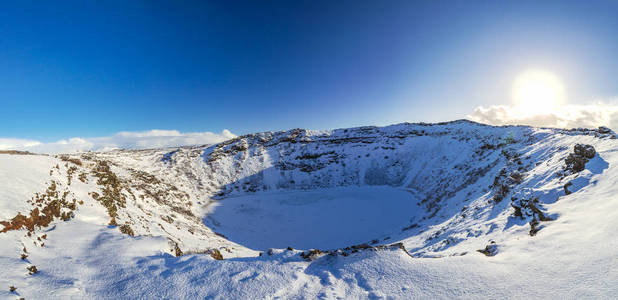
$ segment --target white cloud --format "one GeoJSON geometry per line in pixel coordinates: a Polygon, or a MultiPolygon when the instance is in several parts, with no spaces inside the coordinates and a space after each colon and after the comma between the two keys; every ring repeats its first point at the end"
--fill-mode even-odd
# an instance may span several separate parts
{"type": "Polygon", "coordinates": [[[220,142],[237,136],[226,129],[220,133],[202,132],[182,133],[176,130],[154,130],[138,132],[120,132],[114,135],[105,137],[85,138],[81,138],[77,137],[50,143],[43,143],[35,140],[19,139],[4,139],[0,138],[0,150],[23,150],[38,153],[68,153],[86,151],[103,151],[122,148],[123,149],[139,149],[169,147],[188,145],[210,144],[220,142]]]}
{"type": "Polygon", "coordinates": [[[0,150],[17,148],[28,147],[36,146],[40,144],[40,142],[34,140],[20,139],[0,138],[0,150]]]}
{"type": "Polygon", "coordinates": [[[605,126],[614,129],[618,129],[618,104],[613,101],[611,102],[598,102],[593,104],[583,105],[563,105],[550,112],[544,114],[528,115],[522,115],[521,108],[517,108],[512,106],[501,105],[486,107],[477,107],[472,114],[468,115],[468,118],[474,121],[492,125],[528,125],[542,127],[573,128],[595,128],[601,126],[605,126]]]}

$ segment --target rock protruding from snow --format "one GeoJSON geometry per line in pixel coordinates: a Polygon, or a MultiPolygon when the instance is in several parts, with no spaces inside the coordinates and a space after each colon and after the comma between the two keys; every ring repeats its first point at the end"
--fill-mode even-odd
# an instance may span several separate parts
{"type": "Polygon", "coordinates": [[[484,249],[476,250],[479,252],[487,256],[495,256],[498,252],[498,245],[494,242],[496,241],[491,241],[484,249]]]}
{"type": "Polygon", "coordinates": [[[589,145],[581,144],[576,144],[574,147],[574,153],[577,155],[583,156],[589,159],[592,159],[596,154],[596,152],[593,146],[589,145]]]}
{"type": "Polygon", "coordinates": [[[569,171],[573,173],[577,173],[583,171],[585,168],[586,163],[596,155],[596,152],[593,146],[584,144],[576,144],[574,147],[574,152],[570,154],[565,160],[566,165],[565,170],[569,171]]]}

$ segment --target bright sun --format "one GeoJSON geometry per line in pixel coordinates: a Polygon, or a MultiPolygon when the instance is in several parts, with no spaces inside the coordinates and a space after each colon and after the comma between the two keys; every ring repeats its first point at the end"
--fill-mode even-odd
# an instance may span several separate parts
{"type": "Polygon", "coordinates": [[[521,115],[528,116],[551,113],[564,103],[565,99],[565,92],[564,87],[559,78],[551,72],[540,70],[529,70],[518,75],[515,80],[513,86],[513,94],[515,105],[521,115]]]}

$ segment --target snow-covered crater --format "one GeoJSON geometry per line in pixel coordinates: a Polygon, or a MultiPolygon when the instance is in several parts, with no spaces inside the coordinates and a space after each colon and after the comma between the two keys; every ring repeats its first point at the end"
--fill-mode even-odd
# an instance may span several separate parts
{"type": "MultiPolygon", "coordinates": [[[[533,181],[526,185],[525,179],[529,173],[542,172],[545,180],[550,180],[562,166],[560,150],[566,155],[568,148],[557,148],[548,143],[552,130],[539,130],[524,126],[493,127],[466,121],[457,121],[441,124],[401,124],[385,127],[365,127],[316,132],[299,129],[274,133],[269,132],[248,135],[206,148],[191,161],[195,164],[189,177],[195,178],[211,198],[204,217],[205,224],[214,231],[239,244],[258,250],[286,247],[329,249],[364,243],[388,243],[405,239],[408,246],[421,254],[428,250],[442,251],[471,236],[481,236],[506,223],[511,211],[510,202],[521,197],[530,199],[538,195],[550,204],[558,199],[559,187],[550,196],[532,191],[533,181]],[[551,170],[538,167],[540,163],[553,158],[551,170]],[[479,217],[488,224],[478,229],[479,217]],[[472,220],[476,224],[461,225],[472,220]]],[[[170,166],[181,164],[190,156],[180,151],[164,157],[170,166]]]]}
{"type": "Polygon", "coordinates": [[[616,199],[618,153],[614,134],[608,130],[566,130],[514,126],[496,127],[463,121],[434,124],[401,124],[384,127],[365,127],[325,131],[294,130],[252,134],[215,145],[133,151],[128,150],[61,156],[28,156],[0,153],[1,198],[0,264],[5,271],[0,283],[18,290],[0,291],[0,297],[22,295],[28,298],[91,298],[128,297],[169,298],[196,298],[222,297],[227,298],[293,298],[388,297],[398,298],[478,296],[504,299],[519,289],[527,297],[552,297],[571,293],[575,285],[579,295],[605,297],[615,294],[615,263],[616,199]]]}

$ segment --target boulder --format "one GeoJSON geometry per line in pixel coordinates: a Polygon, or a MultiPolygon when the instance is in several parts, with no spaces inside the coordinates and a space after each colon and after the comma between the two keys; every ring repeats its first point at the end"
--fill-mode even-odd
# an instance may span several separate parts
{"type": "Polygon", "coordinates": [[[584,144],[576,144],[574,148],[574,152],[576,155],[580,155],[586,158],[591,159],[596,155],[596,152],[593,146],[584,144]]]}
{"type": "Polygon", "coordinates": [[[593,146],[584,144],[576,144],[574,147],[574,151],[568,155],[568,156],[565,160],[565,170],[570,171],[573,173],[577,173],[583,171],[588,160],[594,158],[596,152],[593,146]]]}
{"type": "Polygon", "coordinates": [[[568,155],[568,156],[565,160],[567,170],[571,170],[573,173],[577,173],[583,171],[588,160],[586,157],[572,153],[568,155]]]}

